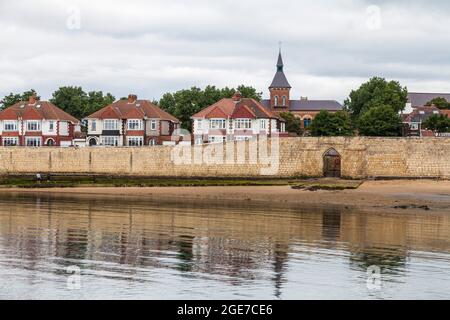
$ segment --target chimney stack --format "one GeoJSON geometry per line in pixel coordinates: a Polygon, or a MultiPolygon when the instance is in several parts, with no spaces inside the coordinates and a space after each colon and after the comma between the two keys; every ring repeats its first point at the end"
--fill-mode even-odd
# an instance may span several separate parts
{"type": "Polygon", "coordinates": [[[33,94],[29,97],[29,103],[30,105],[34,105],[36,102],[37,97],[35,96],[37,95],[33,94]]]}
{"type": "Polygon", "coordinates": [[[237,90],[233,97],[233,101],[238,102],[240,102],[242,98],[242,96],[240,92],[238,91],[237,90]]]}
{"type": "Polygon", "coordinates": [[[137,95],[133,94],[130,94],[128,97],[128,103],[131,104],[136,102],[137,100],[137,95]]]}

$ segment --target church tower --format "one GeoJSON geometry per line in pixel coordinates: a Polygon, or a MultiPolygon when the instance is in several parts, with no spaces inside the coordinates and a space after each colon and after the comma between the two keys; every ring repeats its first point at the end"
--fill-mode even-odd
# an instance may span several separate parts
{"type": "Polygon", "coordinates": [[[288,111],[290,104],[290,93],[291,87],[284,73],[284,66],[281,52],[280,48],[277,65],[277,71],[271,84],[269,88],[270,92],[270,105],[273,110],[284,111],[288,111]]]}

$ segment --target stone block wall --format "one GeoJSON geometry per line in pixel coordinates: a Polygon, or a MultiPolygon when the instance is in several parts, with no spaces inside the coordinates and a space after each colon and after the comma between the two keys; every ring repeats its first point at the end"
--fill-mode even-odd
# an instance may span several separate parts
{"type": "Polygon", "coordinates": [[[257,142],[236,142],[206,146],[186,147],[161,146],[138,148],[60,148],[0,147],[0,175],[37,173],[72,174],[124,175],[158,177],[318,177],[323,175],[323,156],[330,148],[334,148],[341,156],[342,176],[350,178],[385,177],[418,178],[450,178],[450,138],[435,138],[413,139],[399,138],[332,137],[328,138],[282,138],[278,141],[272,140],[266,145],[258,146],[257,142]]]}

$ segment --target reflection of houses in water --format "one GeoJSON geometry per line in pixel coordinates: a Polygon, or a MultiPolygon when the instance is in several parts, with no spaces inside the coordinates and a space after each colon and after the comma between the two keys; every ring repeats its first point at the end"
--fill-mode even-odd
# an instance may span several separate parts
{"type": "Polygon", "coordinates": [[[192,272],[223,276],[222,280],[234,284],[257,279],[265,279],[273,282],[276,297],[281,297],[291,251],[296,250],[308,253],[318,246],[329,248],[336,247],[351,252],[351,264],[362,270],[373,264],[394,268],[402,267],[410,250],[424,250],[428,248],[448,252],[450,245],[450,219],[449,215],[429,214],[403,214],[389,215],[323,208],[306,210],[293,207],[268,208],[256,206],[204,205],[198,203],[186,204],[160,204],[110,199],[76,198],[62,198],[40,197],[38,201],[32,196],[19,199],[10,196],[0,200],[3,204],[0,208],[0,247],[19,253],[25,267],[33,267],[49,257],[64,258],[53,260],[63,266],[76,261],[88,261],[94,265],[89,267],[124,274],[131,277],[144,269],[159,268],[170,268],[187,273],[192,272]]]}

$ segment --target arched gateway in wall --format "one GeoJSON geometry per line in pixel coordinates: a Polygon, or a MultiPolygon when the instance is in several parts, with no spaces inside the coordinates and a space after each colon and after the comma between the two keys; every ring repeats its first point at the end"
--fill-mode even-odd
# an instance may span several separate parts
{"type": "Polygon", "coordinates": [[[341,176],[341,155],[333,148],[331,148],[324,154],[323,159],[323,168],[324,176],[327,177],[331,177],[340,178],[341,176]]]}

